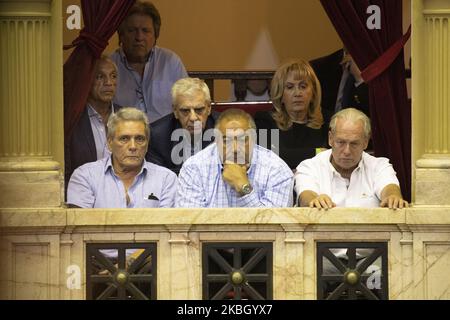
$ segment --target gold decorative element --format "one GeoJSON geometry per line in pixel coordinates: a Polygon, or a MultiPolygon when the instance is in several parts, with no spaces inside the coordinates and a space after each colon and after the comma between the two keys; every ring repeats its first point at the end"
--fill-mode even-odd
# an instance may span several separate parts
{"type": "Polygon", "coordinates": [[[240,271],[234,271],[231,275],[231,280],[234,285],[241,285],[245,280],[245,275],[240,271]]]}
{"type": "Polygon", "coordinates": [[[355,285],[359,282],[360,278],[360,273],[355,270],[348,270],[344,275],[344,280],[347,284],[351,285],[355,285]]]}
{"type": "Polygon", "coordinates": [[[120,285],[122,285],[122,286],[126,284],[128,280],[128,274],[124,271],[120,271],[116,274],[115,278],[116,282],[120,285]]]}

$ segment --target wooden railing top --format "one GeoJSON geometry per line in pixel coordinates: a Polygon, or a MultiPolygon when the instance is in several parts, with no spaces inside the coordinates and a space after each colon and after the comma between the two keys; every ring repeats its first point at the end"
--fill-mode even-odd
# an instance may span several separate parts
{"type": "Polygon", "coordinates": [[[239,80],[264,79],[271,79],[273,76],[275,71],[188,71],[189,76],[193,77],[197,77],[203,79],[215,79],[222,80],[231,79],[231,80],[235,79],[239,80]]]}

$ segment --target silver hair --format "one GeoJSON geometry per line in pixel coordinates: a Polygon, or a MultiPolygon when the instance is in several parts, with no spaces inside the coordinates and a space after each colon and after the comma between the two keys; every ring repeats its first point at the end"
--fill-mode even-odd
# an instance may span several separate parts
{"type": "Polygon", "coordinates": [[[206,83],[202,80],[198,78],[192,78],[186,77],[188,78],[183,78],[176,81],[172,87],[171,91],[172,101],[173,107],[177,106],[179,97],[184,96],[192,97],[202,91],[205,101],[210,106],[211,100],[209,88],[206,83]]]}
{"type": "Polygon", "coordinates": [[[116,73],[118,73],[118,68],[115,62],[108,56],[104,54],[102,54],[99,59],[96,60],[95,65],[95,71],[99,70],[98,69],[99,64],[102,62],[111,64],[114,68],[116,73]]]}
{"type": "Polygon", "coordinates": [[[362,121],[363,125],[364,134],[367,139],[369,139],[371,135],[371,125],[370,120],[365,113],[361,111],[354,108],[345,108],[333,115],[330,121],[329,128],[334,135],[336,129],[336,125],[337,119],[340,119],[350,121],[353,123],[360,121],[362,121]]]}
{"type": "Polygon", "coordinates": [[[141,122],[145,124],[145,134],[147,139],[149,139],[150,134],[149,121],[147,115],[142,111],[133,107],[125,107],[114,113],[112,113],[108,119],[107,126],[107,137],[110,138],[114,137],[117,125],[119,122],[128,121],[137,121],[141,122]]]}
{"type": "Polygon", "coordinates": [[[249,125],[251,129],[255,129],[256,131],[256,125],[252,116],[248,113],[240,109],[235,108],[231,108],[221,112],[221,113],[216,121],[215,129],[216,128],[218,128],[220,123],[223,121],[228,120],[243,119],[247,120],[249,125]]]}

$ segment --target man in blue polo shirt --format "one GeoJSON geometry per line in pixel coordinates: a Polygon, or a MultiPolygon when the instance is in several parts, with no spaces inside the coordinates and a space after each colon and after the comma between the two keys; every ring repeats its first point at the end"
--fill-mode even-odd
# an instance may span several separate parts
{"type": "Polygon", "coordinates": [[[179,56],[170,50],[156,45],[161,25],[161,19],[158,9],[149,1],[136,1],[130,10],[127,16],[118,28],[118,34],[120,47],[110,56],[118,68],[118,76],[117,91],[114,102],[122,106],[133,106],[145,112],[151,123],[167,115],[172,113],[171,88],[176,80],[189,76],[179,56]]]}
{"type": "Polygon", "coordinates": [[[75,170],[69,182],[67,202],[70,207],[91,208],[136,208],[159,207],[173,207],[175,196],[177,180],[176,175],[168,169],[145,161],[144,158],[148,147],[150,130],[148,124],[148,119],[144,112],[134,108],[124,108],[110,116],[107,126],[108,131],[107,138],[108,146],[111,152],[111,156],[97,161],[88,163],[75,170]]]}

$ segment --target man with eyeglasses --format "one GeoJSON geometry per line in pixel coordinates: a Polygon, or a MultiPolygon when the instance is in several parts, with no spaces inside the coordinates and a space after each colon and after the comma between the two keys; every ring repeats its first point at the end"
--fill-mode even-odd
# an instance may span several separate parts
{"type": "Polygon", "coordinates": [[[209,145],[213,140],[213,132],[211,131],[214,127],[217,113],[211,112],[211,101],[209,89],[203,80],[196,78],[184,78],[175,82],[171,89],[173,112],[166,116],[151,124],[151,143],[146,158],[149,161],[165,167],[178,174],[184,161],[188,158],[209,145]]]}
{"type": "Polygon", "coordinates": [[[121,109],[109,117],[107,125],[107,142],[111,155],[98,161],[85,164],[75,170],[69,182],[67,200],[69,207],[92,208],[146,208],[173,207],[174,203],[177,181],[176,175],[166,168],[145,161],[144,157],[147,151],[150,133],[146,114],[138,109],[129,107],[121,109]]]}
{"type": "Polygon", "coordinates": [[[229,109],[221,113],[216,123],[215,142],[186,161],[180,171],[176,201],[176,207],[206,208],[211,207],[287,207],[292,205],[293,174],[287,164],[273,152],[256,144],[256,128],[253,118],[243,110],[237,109],[229,109]]]}
{"type": "Polygon", "coordinates": [[[364,152],[368,145],[371,132],[370,119],[362,112],[353,108],[347,108],[338,112],[330,119],[329,142],[332,149],[320,153],[313,158],[302,161],[297,167],[295,177],[295,189],[299,196],[298,201],[300,206],[307,206],[326,210],[335,207],[386,207],[393,209],[408,207],[408,202],[403,199],[395,171],[387,158],[376,158],[364,152]]]}

